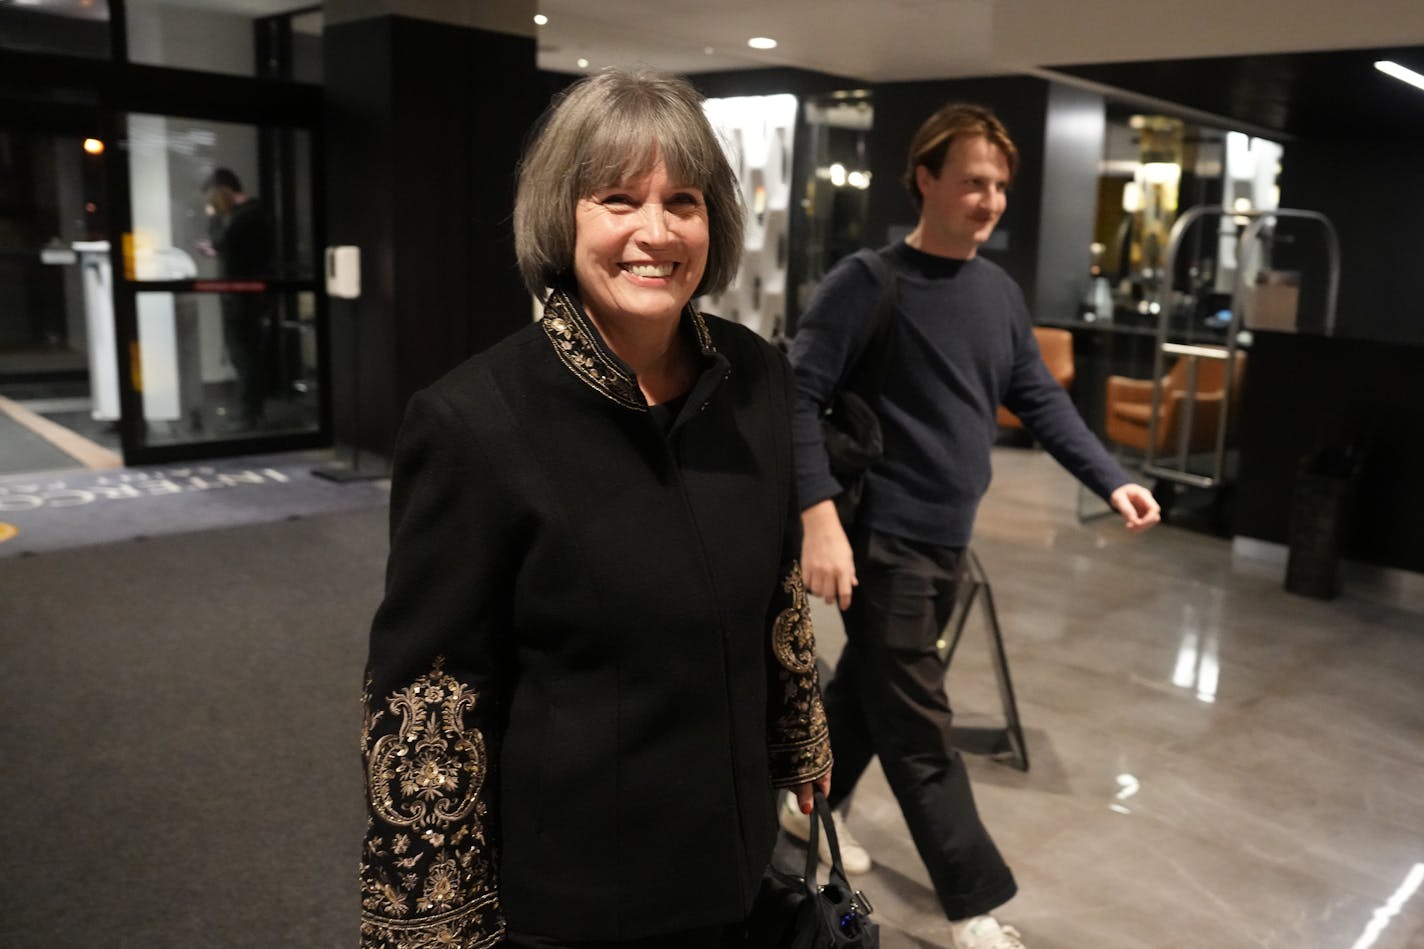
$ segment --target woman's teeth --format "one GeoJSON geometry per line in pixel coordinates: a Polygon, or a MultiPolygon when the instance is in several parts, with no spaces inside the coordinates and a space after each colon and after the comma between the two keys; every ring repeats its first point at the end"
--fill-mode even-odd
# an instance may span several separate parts
{"type": "Polygon", "coordinates": [[[644,277],[666,277],[672,275],[675,265],[670,262],[651,264],[635,264],[625,265],[625,269],[634,275],[644,277]]]}

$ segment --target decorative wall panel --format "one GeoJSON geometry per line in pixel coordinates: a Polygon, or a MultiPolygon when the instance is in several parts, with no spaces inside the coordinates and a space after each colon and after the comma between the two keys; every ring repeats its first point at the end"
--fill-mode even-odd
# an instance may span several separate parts
{"type": "Polygon", "coordinates": [[[711,99],[705,102],[706,114],[721,138],[739,182],[747,212],[743,257],[737,277],[722,293],[703,297],[699,304],[706,311],[746,325],[767,339],[779,339],[785,324],[789,224],[793,146],[799,100],[791,94],[711,99]]]}

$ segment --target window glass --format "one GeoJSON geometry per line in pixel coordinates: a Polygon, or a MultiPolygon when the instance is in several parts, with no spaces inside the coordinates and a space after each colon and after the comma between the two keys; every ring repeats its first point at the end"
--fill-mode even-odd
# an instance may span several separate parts
{"type": "Polygon", "coordinates": [[[137,295],[140,376],[147,445],[159,445],[317,431],[319,423],[315,294],[307,291],[286,293],[237,288],[229,291],[189,293],[142,292],[137,295]]]}
{"type": "MultiPolygon", "coordinates": [[[[105,236],[107,205],[105,198],[103,145],[98,140],[34,129],[0,127],[0,379],[80,371],[85,364],[86,338],[93,328],[86,328],[84,249],[105,236]]],[[[90,311],[89,324],[98,316],[90,311]]]]}
{"type": "Polygon", "coordinates": [[[311,278],[314,272],[310,134],[306,131],[135,113],[129,117],[130,182],[133,217],[134,280],[311,278]]]}
{"type": "Polygon", "coordinates": [[[317,83],[321,80],[320,44],[324,19],[318,6],[270,0],[258,3],[232,0],[199,4],[177,0],[129,0],[126,5],[128,54],[130,62],[243,76],[271,78],[317,83]]]}
{"type": "Polygon", "coordinates": [[[42,4],[30,3],[0,3],[0,48],[107,59],[111,56],[110,11],[107,0],[42,4]]]}

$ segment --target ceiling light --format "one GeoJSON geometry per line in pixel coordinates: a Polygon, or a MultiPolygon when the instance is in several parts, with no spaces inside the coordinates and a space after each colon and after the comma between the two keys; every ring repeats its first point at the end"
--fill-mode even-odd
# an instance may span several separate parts
{"type": "Polygon", "coordinates": [[[105,149],[104,143],[101,140],[93,138],[86,138],[83,143],[83,148],[86,153],[93,155],[99,155],[103,153],[105,149]]]}
{"type": "Polygon", "coordinates": [[[1383,60],[1373,63],[1376,69],[1392,77],[1424,90],[1424,75],[1402,66],[1392,61],[1383,60]]]}
{"type": "Polygon", "coordinates": [[[752,37],[747,42],[748,46],[755,49],[767,50],[776,48],[778,44],[776,40],[768,37],[752,37]]]}
{"type": "Polygon", "coordinates": [[[585,58],[579,58],[577,61],[577,66],[580,68],[588,68],[589,64],[589,60],[585,58]]]}
{"type": "Polygon", "coordinates": [[[535,14],[532,21],[538,26],[542,26],[548,24],[548,16],[541,14],[535,14]]]}

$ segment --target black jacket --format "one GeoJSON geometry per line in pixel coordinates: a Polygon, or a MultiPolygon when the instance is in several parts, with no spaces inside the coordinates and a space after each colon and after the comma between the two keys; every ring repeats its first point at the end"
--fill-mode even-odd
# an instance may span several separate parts
{"type": "Polygon", "coordinates": [[[394,470],[387,589],[372,628],[363,737],[371,821],[362,865],[363,945],[392,947],[437,937],[462,948],[493,945],[507,920],[513,928],[568,939],[624,939],[733,921],[745,915],[775,838],[773,789],[823,776],[831,764],[804,591],[795,558],[800,544],[790,445],[791,380],[782,355],[748,330],[688,309],[682,323],[702,354],[702,372],[668,431],[656,424],[629,369],[612,354],[569,296],[556,293],[542,320],[467,362],[412,400],[399,436],[394,470]]]}

